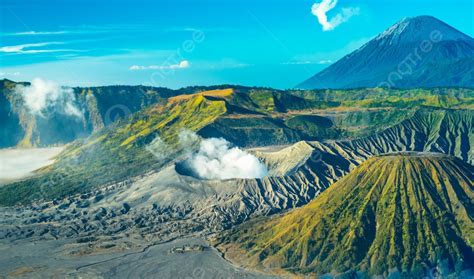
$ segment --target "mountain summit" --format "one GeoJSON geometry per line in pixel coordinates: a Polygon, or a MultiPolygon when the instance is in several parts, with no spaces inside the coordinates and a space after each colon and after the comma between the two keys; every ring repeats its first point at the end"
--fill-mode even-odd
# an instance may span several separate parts
{"type": "Polygon", "coordinates": [[[474,39],[443,22],[431,16],[420,16],[409,18],[404,18],[380,34],[357,50],[344,57],[335,63],[296,87],[305,89],[326,88],[390,87],[402,88],[451,86],[474,87],[474,39]]]}

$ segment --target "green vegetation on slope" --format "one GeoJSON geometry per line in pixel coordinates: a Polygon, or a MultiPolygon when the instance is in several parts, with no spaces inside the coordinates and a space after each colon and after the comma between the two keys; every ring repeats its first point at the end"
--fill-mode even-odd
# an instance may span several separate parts
{"type": "Polygon", "coordinates": [[[285,123],[288,127],[298,130],[304,133],[309,137],[313,137],[319,139],[332,139],[339,138],[342,134],[341,130],[332,126],[334,126],[331,120],[325,117],[320,116],[316,115],[296,115],[286,120],[285,123]]]}
{"type": "Polygon", "coordinates": [[[440,267],[442,272],[459,272],[463,269],[473,267],[474,229],[474,168],[460,160],[442,155],[412,155],[378,156],[368,160],[332,186],[308,205],[280,217],[275,217],[263,222],[245,224],[227,235],[223,242],[232,242],[231,247],[245,250],[251,265],[272,268],[281,268],[291,272],[324,274],[329,273],[348,273],[362,271],[371,275],[382,274],[386,275],[396,269],[405,274],[419,277],[423,276],[423,265],[440,267]]]}
{"type": "Polygon", "coordinates": [[[420,106],[426,106],[442,108],[471,108],[474,100],[474,90],[466,88],[444,88],[422,89],[398,89],[376,88],[364,88],[360,89],[338,90],[316,90],[290,91],[291,94],[309,100],[331,102],[338,102],[340,107],[352,108],[356,107],[361,108],[389,107],[398,108],[414,108],[420,106]]]}
{"type": "Polygon", "coordinates": [[[334,125],[344,132],[340,137],[360,137],[369,135],[375,132],[377,132],[395,125],[403,121],[412,117],[417,110],[411,109],[401,109],[391,108],[389,109],[372,110],[362,111],[349,111],[345,113],[335,114],[330,117],[334,123],[334,125]]]}
{"type": "Polygon", "coordinates": [[[86,141],[76,142],[68,147],[60,156],[58,162],[42,170],[37,176],[25,181],[10,184],[0,188],[0,205],[10,205],[18,203],[27,203],[36,199],[53,199],[76,193],[88,191],[92,188],[103,185],[125,180],[163,166],[167,163],[177,158],[182,150],[178,144],[178,135],[182,128],[197,131],[207,125],[226,112],[225,102],[221,100],[209,100],[199,95],[186,100],[170,103],[165,106],[155,106],[134,115],[128,121],[123,123],[119,122],[93,135],[86,141]],[[151,144],[160,154],[153,155],[147,148],[151,144]]]}

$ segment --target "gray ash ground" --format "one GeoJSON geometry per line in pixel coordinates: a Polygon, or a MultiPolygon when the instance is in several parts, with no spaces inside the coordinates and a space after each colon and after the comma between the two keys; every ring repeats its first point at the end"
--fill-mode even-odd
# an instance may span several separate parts
{"type": "Polygon", "coordinates": [[[233,265],[221,257],[219,253],[213,248],[198,252],[180,253],[169,253],[173,247],[198,244],[207,245],[206,241],[200,238],[185,238],[160,244],[149,244],[145,241],[136,239],[131,236],[114,241],[122,248],[114,251],[105,249],[89,255],[74,254],[79,246],[90,244],[78,243],[72,239],[34,241],[22,240],[14,242],[0,241],[0,276],[11,278],[204,278],[270,278],[272,277],[243,270],[233,265]]]}
{"type": "Polygon", "coordinates": [[[154,173],[133,181],[122,182],[90,193],[73,196],[49,202],[39,202],[32,205],[0,208],[0,277],[15,278],[259,278],[264,276],[237,268],[223,258],[214,248],[188,253],[169,253],[173,247],[200,244],[209,246],[205,239],[238,221],[226,219],[226,214],[214,207],[211,201],[224,199],[211,191],[207,195],[170,194],[168,190],[191,185],[197,181],[171,180],[172,188],[162,180],[162,176],[171,177],[166,170],[164,174],[154,173]],[[159,195],[151,198],[150,193],[159,195]],[[176,202],[164,202],[172,199],[176,202]],[[186,196],[184,200],[177,199],[186,196]]]}

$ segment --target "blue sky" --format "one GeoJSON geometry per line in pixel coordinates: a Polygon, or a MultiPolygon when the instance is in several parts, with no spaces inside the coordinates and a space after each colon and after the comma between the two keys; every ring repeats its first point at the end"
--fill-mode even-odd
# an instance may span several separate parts
{"type": "Polygon", "coordinates": [[[36,77],[55,81],[65,85],[86,86],[117,84],[143,84],[176,88],[191,85],[235,84],[281,88],[289,88],[311,76],[358,47],[402,18],[407,16],[432,15],[442,20],[470,36],[474,34],[473,0],[397,0],[363,0],[359,1],[339,0],[259,0],[200,0],[111,1],[89,0],[0,0],[0,78],[28,81],[36,77]],[[315,15],[327,15],[327,22],[315,15]],[[323,1],[321,6],[312,6],[323,1]]]}

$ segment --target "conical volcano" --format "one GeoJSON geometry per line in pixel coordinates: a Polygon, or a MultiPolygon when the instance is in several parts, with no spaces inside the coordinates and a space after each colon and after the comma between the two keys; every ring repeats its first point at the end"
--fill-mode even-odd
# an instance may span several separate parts
{"type": "Polygon", "coordinates": [[[305,89],[328,88],[390,87],[399,88],[438,87],[450,86],[474,87],[474,39],[443,22],[431,16],[420,16],[409,18],[404,18],[355,51],[347,55],[332,65],[297,86],[305,89]]]}
{"type": "Polygon", "coordinates": [[[436,268],[444,274],[459,272],[471,268],[474,263],[473,253],[474,241],[474,167],[457,159],[442,155],[422,154],[399,154],[371,158],[332,186],[308,205],[284,215],[245,225],[229,235],[228,241],[235,244],[228,246],[244,254],[250,261],[245,263],[262,268],[281,269],[294,273],[315,274],[336,274],[360,272],[370,275],[387,275],[392,272],[401,272],[406,274],[422,276],[428,268],[436,268]]]}

